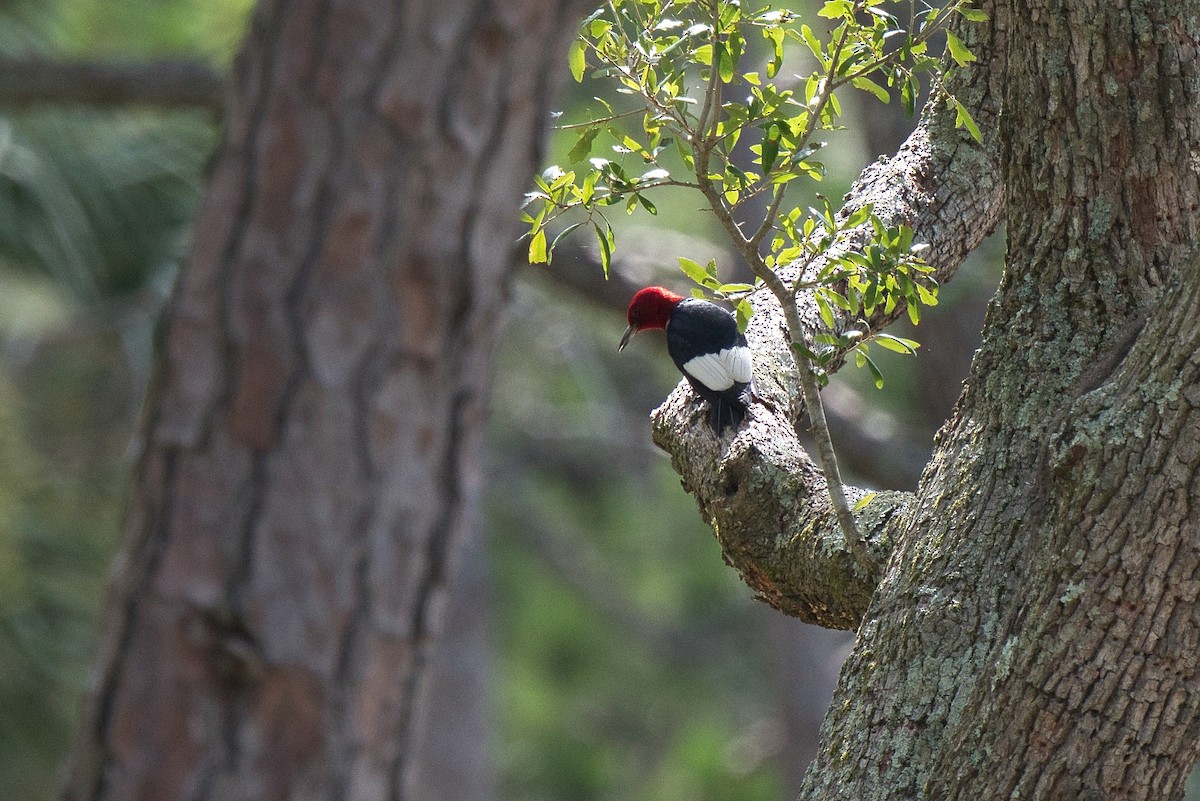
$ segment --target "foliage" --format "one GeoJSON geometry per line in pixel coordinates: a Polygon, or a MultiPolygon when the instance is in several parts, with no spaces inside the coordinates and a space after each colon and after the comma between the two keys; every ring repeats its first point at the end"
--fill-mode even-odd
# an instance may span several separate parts
{"type": "MultiPolygon", "coordinates": [[[[134,407],[129,374],[117,368],[121,343],[111,334],[88,333],[85,338],[38,347],[34,358],[18,368],[6,363],[0,371],[0,678],[0,797],[29,800],[53,797],[60,760],[70,739],[94,641],[98,605],[103,596],[107,565],[119,523],[120,503],[128,468],[122,464],[134,407]]],[[[0,290],[6,296],[2,312],[12,312],[13,285],[5,281],[0,290]]]]}
{"type": "MultiPolygon", "coordinates": [[[[620,108],[599,97],[604,115],[562,128],[580,131],[564,166],[553,165],[535,180],[538,188],[528,196],[529,261],[548,262],[561,238],[583,225],[593,228],[606,272],[616,243],[607,210],[614,206],[658,212],[648,195],[663,186],[698,190],[758,279],[771,285],[780,268],[799,266],[789,293],[814,290],[824,305],[833,304],[853,315],[904,304],[915,321],[921,304],[936,302],[936,287],[912,245],[912,232],[899,227],[889,231],[866,206],[841,223],[827,200],[821,209],[784,208],[787,189],[794,181],[821,181],[826,169],[817,157],[826,145],[816,135],[837,128],[842,109],[836,92],[850,86],[888,102],[895,91],[909,114],[914,110],[922,75],[931,74],[937,97],[959,109],[959,122],[978,138],[979,133],[968,113],[944,88],[945,62],[929,53],[934,34],[944,33],[952,60],[963,65],[975,57],[945,25],[955,14],[978,20],[982,15],[961,0],[942,8],[912,9],[906,28],[876,0],[830,0],[817,12],[834,26],[823,38],[788,11],[765,7],[753,12],[726,0],[611,0],[585,20],[568,56],[572,75],[580,82],[593,66],[593,76],[614,83],[629,102],[620,108]],[[804,268],[828,253],[840,231],[870,225],[873,241],[861,252],[833,260],[816,276],[804,275],[804,268]],[[780,76],[788,42],[803,44],[816,64],[807,77],[785,82],[780,76]],[[767,44],[766,69],[748,70],[755,39],[767,44]],[[584,215],[549,239],[548,228],[562,215],[578,210],[584,215]],[[750,200],[764,196],[770,200],[761,218],[746,226],[750,200]],[[600,142],[609,142],[617,158],[591,155],[600,142]],[[749,164],[738,165],[739,141],[753,154],[749,164]],[[736,89],[747,92],[743,99],[731,99],[736,89]]],[[[734,301],[743,324],[753,312],[746,297],[753,287],[720,282],[714,265],[705,268],[681,258],[683,272],[704,292],[734,301]]],[[[862,342],[844,343],[866,355],[862,342]]],[[[830,329],[832,315],[822,315],[830,329]]]]}
{"type": "MultiPolygon", "coordinates": [[[[610,0],[585,20],[567,59],[574,78],[581,82],[589,66],[633,100],[630,108],[617,109],[603,100],[605,115],[577,124],[582,133],[567,157],[578,170],[552,166],[536,179],[537,189],[527,196],[530,262],[549,262],[560,238],[586,223],[595,231],[606,275],[616,241],[605,209],[622,202],[630,214],[639,207],[657,213],[646,193],[668,186],[697,190],[759,283],[767,287],[783,309],[801,387],[833,505],[850,548],[866,567],[873,567],[847,504],[819,393],[829,363],[849,350],[882,387],[882,374],[868,352],[871,329],[862,318],[880,307],[887,313],[902,303],[915,323],[922,303],[936,303],[936,287],[906,226],[887,227],[869,206],[837,213],[826,200],[823,209],[786,208],[788,185],[801,180],[821,181],[825,166],[814,157],[825,146],[816,135],[836,128],[842,111],[836,92],[849,86],[888,102],[894,89],[910,115],[915,108],[920,76],[929,74],[937,101],[954,105],[959,124],[978,140],[982,136],[964,106],[946,90],[945,77],[951,63],[967,64],[975,57],[946,26],[956,14],[975,21],[984,17],[962,0],[939,7],[911,5],[907,25],[882,7],[883,0],[828,0],[817,13],[834,26],[824,39],[786,10],[744,8],[739,0],[610,0]],[[816,62],[814,70],[794,84],[779,80],[788,40],[803,44],[816,62]],[[810,290],[827,330],[811,336],[800,318],[797,295],[810,290]],[[615,141],[611,148],[620,156],[640,160],[638,177],[618,160],[589,156],[601,133],[615,141]],[[770,44],[765,70],[746,70],[749,42],[759,38],[770,44]],[[862,229],[867,243],[856,252],[835,254],[841,231],[862,229]],[[586,215],[548,242],[546,226],[575,209],[586,215]],[[938,59],[929,52],[932,38],[944,32],[950,59],[938,59]],[[767,210],[747,225],[748,199],[765,196],[767,210]],[[751,163],[739,166],[734,146],[748,138],[751,163]],[[839,327],[830,306],[846,311],[850,325],[839,327]],[[666,157],[674,151],[684,167],[673,175],[666,157]],[[738,87],[747,91],[743,100],[730,99],[738,87]]],[[[681,258],[681,266],[699,289],[733,301],[743,328],[753,312],[747,297],[756,287],[721,283],[714,264],[707,269],[681,258]]],[[[914,352],[916,343],[891,337],[884,346],[914,352]]]]}
{"type": "MultiPolygon", "coordinates": [[[[0,698],[0,797],[31,800],[53,797],[90,663],[109,560],[116,540],[127,475],[130,434],[147,368],[152,317],[161,286],[170,280],[182,254],[189,220],[198,200],[202,165],[215,140],[212,116],[197,113],[103,112],[82,109],[35,108],[0,113],[0,404],[0,698]]],[[[17,0],[0,10],[0,53],[103,58],[112,54],[166,55],[201,50],[218,61],[225,58],[221,34],[209,34],[196,24],[194,0],[55,0],[40,2],[17,0]]],[[[212,4],[229,11],[230,2],[212,4]]]]}
{"type": "Polygon", "coordinates": [[[2,12],[5,24],[0,27],[0,51],[11,52],[17,49],[51,52],[86,58],[158,58],[179,56],[198,57],[222,64],[229,62],[241,37],[254,0],[9,0],[2,12]]]}
{"type": "Polygon", "coordinates": [[[143,289],[151,280],[169,278],[182,254],[183,236],[198,199],[197,171],[213,141],[211,126],[196,114],[153,115],[47,110],[0,116],[0,258],[6,268],[49,276],[75,300],[92,305],[143,289]]]}

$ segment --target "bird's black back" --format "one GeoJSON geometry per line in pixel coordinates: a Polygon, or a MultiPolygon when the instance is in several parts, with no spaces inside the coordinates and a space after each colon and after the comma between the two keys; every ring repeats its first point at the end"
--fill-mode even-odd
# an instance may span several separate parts
{"type": "Polygon", "coordinates": [[[704,300],[691,298],[680,301],[668,322],[666,333],[668,351],[674,362],[697,393],[710,404],[709,425],[718,433],[731,426],[737,428],[745,418],[752,393],[749,383],[736,383],[720,392],[709,388],[689,374],[683,366],[692,359],[732,347],[748,345],[746,338],[739,330],[734,315],[721,307],[704,300]]]}
{"type": "Polygon", "coordinates": [[[676,365],[682,371],[683,365],[695,357],[738,345],[748,345],[745,336],[739,331],[734,316],[726,310],[710,302],[688,297],[680,302],[673,313],[667,326],[666,334],[668,351],[676,365]]]}

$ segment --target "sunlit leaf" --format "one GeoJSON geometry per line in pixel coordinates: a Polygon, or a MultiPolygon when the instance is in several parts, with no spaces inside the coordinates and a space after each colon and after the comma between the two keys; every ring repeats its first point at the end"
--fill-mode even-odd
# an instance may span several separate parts
{"type": "Polygon", "coordinates": [[[603,274],[607,280],[610,273],[612,254],[612,232],[611,227],[606,224],[607,232],[600,227],[598,223],[593,223],[593,227],[599,244],[603,274]]]}
{"type": "Polygon", "coordinates": [[[718,52],[718,73],[720,78],[723,83],[729,83],[733,81],[734,73],[734,56],[729,46],[726,44],[719,47],[718,52]]]}
{"type": "Polygon", "coordinates": [[[579,138],[576,143],[567,154],[567,159],[569,163],[574,164],[578,163],[588,156],[591,151],[592,145],[596,137],[599,132],[599,128],[587,128],[579,138]]]}
{"type": "Polygon", "coordinates": [[[735,309],[735,317],[740,331],[744,333],[754,312],[753,308],[748,300],[744,299],[736,304],[735,309]]]}
{"type": "Polygon", "coordinates": [[[947,30],[946,33],[948,49],[953,60],[961,67],[977,60],[977,58],[953,32],[947,30]]]}
{"type": "Polygon", "coordinates": [[[528,260],[530,264],[548,263],[547,254],[547,242],[544,228],[539,230],[531,237],[528,253],[528,260]]]}
{"type": "Polygon", "coordinates": [[[704,285],[711,279],[704,266],[686,257],[678,257],[679,265],[684,274],[694,282],[701,285],[704,285]]]}
{"type": "Polygon", "coordinates": [[[872,94],[881,102],[886,104],[890,102],[891,97],[887,90],[879,84],[864,76],[855,78],[850,82],[854,87],[872,94]]]}
{"type": "Polygon", "coordinates": [[[883,348],[891,351],[908,355],[915,355],[916,349],[920,347],[920,343],[913,340],[895,336],[882,332],[876,335],[876,341],[879,346],[883,348]]]}
{"type": "Polygon", "coordinates": [[[828,0],[817,13],[819,16],[831,19],[838,19],[852,14],[854,5],[850,0],[828,0]]]}
{"type": "Polygon", "coordinates": [[[860,511],[870,504],[872,500],[877,497],[878,493],[874,492],[868,492],[856,502],[851,511],[857,512],[860,511]]]}
{"type": "Polygon", "coordinates": [[[571,46],[568,55],[568,62],[571,73],[576,82],[582,82],[586,69],[586,44],[580,39],[576,39],[571,46]]]}
{"type": "Polygon", "coordinates": [[[950,98],[956,110],[956,127],[961,128],[965,128],[975,140],[977,142],[982,143],[982,134],[980,130],[970,114],[960,101],[954,98],[950,98]]]}
{"type": "Polygon", "coordinates": [[[585,223],[579,222],[570,225],[563,229],[551,242],[548,248],[547,255],[547,260],[551,259],[553,253],[559,242],[575,230],[585,223]]]}
{"type": "Polygon", "coordinates": [[[863,362],[873,377],[876,388],[881,390],[884,386],[884,376],[876,364],[865,351],[865,346],[859,346],[864,349],[857,354],[861,356],[863,362]]]}

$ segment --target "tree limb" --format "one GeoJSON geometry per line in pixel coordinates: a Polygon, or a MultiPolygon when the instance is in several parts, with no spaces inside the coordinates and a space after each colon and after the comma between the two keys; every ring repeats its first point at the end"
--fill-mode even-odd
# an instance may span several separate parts
{"type": "Polygon", "coordinates": [[[36,57],[0,58],[0,106],[12,108],[45,103],[74,103],[104,107],[138,105],[178,108],[199,107],[222,114],[227,83],[224,76],[205,63],[194,60],[167,60],[139,63],[115,63],[91,61],[59,61],[36,57]]]}
{"type": "MultiPolygon", "coordinates": [[[[782,311],[766,288],[752,298],[756,311],[747,333],[755,354],[755,381],[761,402],[754,405],[752,416],[731,441],[718,442],[704,426],[699,403],[683,383],[653,415],[654,442],[669,453],[686,489],[695,496],[703,518],[712,526],[726,558],[766,602],[805,621],[836,628],[854,628],[864,613],[880,574],[858,566],[834,518],[820,469],[806,455],[791,424],[793,404],[801,404],[782,311]]],[[[948,281],[966,256],[995,228],[1004,205],[993,134],[1000,91],[986,83],[993,71],[986,66],[959,71],[950,89],[988,134],[981,146],[955,127],[955,113],[942,103],[929,103],[919,126],[892,159],[882,158],[865,169],[846,197],[846,214],[868,203],[886,225],[908,224],[916,231],[916,241],[930,245],[925,255],[939,284],[948,281]]],[[[871,555],[884,565],[912,495],[888,492],[879,494],[855,515],[871,555]]],[[[986,26],[959,26],[957,30],[984,63],[991,57],[986,26]]],[[[800,309],[805,325],[815,331],[821,325],[810,295],[800,297],[800,309]]],[[[888,324],[901,310],[862,321],[874,332],[888,324]]],[[[835,248],[835,255],[860,245],[855,231],[835,248]]],[[[864,489],[845,488],[851,503],[865,496],[864,489]]],[[[858,322],[842,318],[839,328],[858,322]]]]}

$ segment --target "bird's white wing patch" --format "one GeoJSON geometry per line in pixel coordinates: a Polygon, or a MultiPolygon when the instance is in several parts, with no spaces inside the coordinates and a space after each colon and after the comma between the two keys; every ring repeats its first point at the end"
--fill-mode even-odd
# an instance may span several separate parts
{"type": "Polygon", "coordinates": [[[752,361],[749,348],[744,346],[736,346],[711,354],[706,354],[692,358],[683,365],[683,369],[692,377],[713,391],[722,391],[730,388],[736,383],[750,383],[752,376],[752,361]]]}

